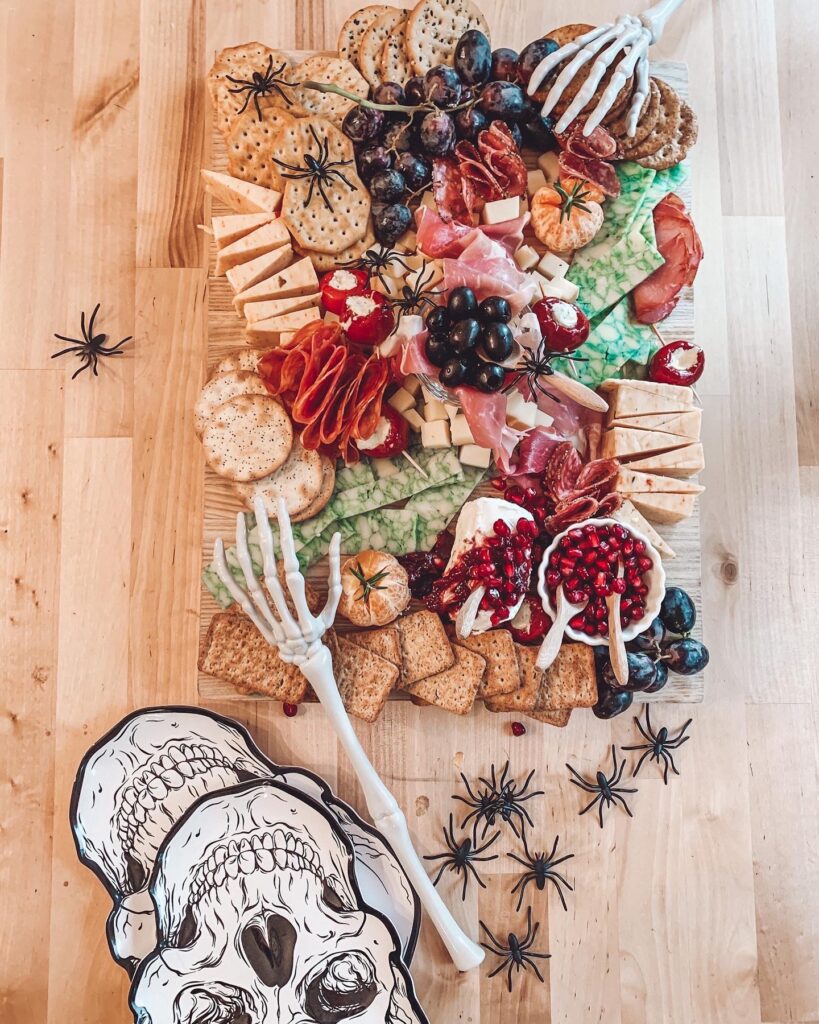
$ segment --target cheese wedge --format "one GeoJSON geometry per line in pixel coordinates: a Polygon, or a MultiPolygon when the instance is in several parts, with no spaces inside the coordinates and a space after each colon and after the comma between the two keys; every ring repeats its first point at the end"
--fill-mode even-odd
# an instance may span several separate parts
{"type": "Polygon", "coordinates": [[[226,275],[235,292],[233,303],[238,313],[242,314],[245,302],[260,301],[279,297],[276,290],[278,278],[278,273],[293,262],[293,254],[292,245],[288,244],[251,262],[232,269],[226,275]],[[237,289],[237,285],[252,278],[253,282],[237,289]]]}
{"type": "Polygon", "coordinates": [[[705,467],[703,449],[702,444],[690,444],[685,447],[659,454],[655,454],[628,462],[628,469],[642,472],[661,473],[667,476],[684,478],[692,476],[702,471],[705,467]]]}
{"type": "Polygon", "coordinates": [[[205,184],[206,191],[237,213],[252,213],[263,212],[274,213],[279,207],[281,200],[281,193],[271,189],[238,179],[226,174],[209,170],[202,170],[201,174],[205,184]]]}
{"type": "Polygon", "coordinates": [[[251,214],[235,214],[212,217],[212,223],[213,237],[218,249],[222,249],[272,220],[274,215],[270,213],[253,213],[251,214]]]}
{"type": "Polygon", "coordinates": [[[604,432],[602,440],[601,458],[627,458],[631,456],[639,456],[686,446],[690,443],[689,439],[665,432],[621,427],[615,427],[604,432]]]}
{"type": "Polygon", "coordinates": [[[250,288],[244,290],[244,300],[241,304],[242,313],[249,301],[265,301],[318,292],[318,279],[311,261],[308,256],[294,263],[285,264],[276,271],[265,275],[263,288],[253,289],[253,294],[249,300],[250,288]],[[265,293],[267,297],[263,300],[260,293],[265,293]]]}
{"type": "Polygon", "coordinates": [[[623,494],[680,493],[700,494],[704,491],[704,487],[689,480],[680,479],[658,474],[653,474],[632,470],[630,465],[620,468],[615,489],[623,494]]]}
{"type": "Polygon", "coordinates": [[[701,432],[702,409],[696,408],[686,412],[668,413],[658,413],[629,417],[618,417],[609,421],[608,426],[617,426],[630,427],[646,430],[657,430],[689,438],[695,441],[699,440],[701,432]]]}
{"type": "Polygon", "coordinates": [[[308,308],[269,318],[248,326],[247,331],[253,343],[268,344],[275,344],[282,332],[295,332],[307,324],[321,318],[317,307],[313,306],[308,308]]]}
{"type": "Polygon", "coordinates": [[[246,303],[244,307],[244,314],[249,324],[254,324],[258,322],[290,312],[304,309],[310,306],[318,306],[320,302],[320,293],[315,292],[310,294],[292,296],[264,301],[246,303]]]}
{"type": "Polygon", "coordinates": [[[656,384],[646,381],[609,379],[601,384],[599,390],[609,398],[612,418],[687,411],[693,407],[693,394],[690,389],[671,385],[656,384]]]}
{"type": "Polygon", "coordinates": [[[289,243],[290,235],[283,219],[274,219],[219,251],[217,255],[215,273],[220,276],[233,267],[253,260],[260,256],[277,249],[289,243]]]}
{"type": "Polygon", "coordinates": [[[612,518],[627,526],[631,526],[645,535],[663,559],[672,559],[677,556],[670,546],[636,508],[630,500],[624,500],[622,507],[612,514],[612,518]]]}
{"type": "Polygon", "coordinates": [[[637,509],[647,518],[655,522],[671,525],[688,518],[693,514],[696,500],[696,494],[645,494],[631,493],[629,498],[637,509]]]}

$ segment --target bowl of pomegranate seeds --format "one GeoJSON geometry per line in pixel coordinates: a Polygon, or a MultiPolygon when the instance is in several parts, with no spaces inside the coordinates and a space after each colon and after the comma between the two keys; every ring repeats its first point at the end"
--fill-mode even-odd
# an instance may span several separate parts
{"type": "Polygon", "coordinates": [[[538,591],[546,611],[555,617],[558,588],[562,587],[569,602],[583,607],[569,620],[565,632],[571,639],[597,646],[609,646],[609,616],[607,600],[615,591],[620,593],[620,621],[624,641],[629,641],[645,630],[659,612],[665,590],[665,573],[659,554],[643,534],[612,519],[600,518],[581,522],[558,534],[544,553],[538,571],[538,591]]]}

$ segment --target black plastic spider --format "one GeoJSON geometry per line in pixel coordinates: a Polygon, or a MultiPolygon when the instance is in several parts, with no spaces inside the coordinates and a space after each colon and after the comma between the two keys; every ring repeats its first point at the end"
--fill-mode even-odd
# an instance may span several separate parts
{"type": "Polygon", "coordinates": [[[422,269],[415,275],[415,285],[404,284],[401,291],[401,296],[390,300],[389,304],[392,309],[398,309],[401,316],[419,312],[427,307],[434,308],[437,304],[434,299],[441,294],[443,290],[439,289],[434,290],[430,288],[435,272],[434,267],[425,262],[422,269]]]}
{"type": "Polygon", "coordinates": [[[479,777],[479,781],[484,788],[475,793],[462,772],[461,776],[468,793],[468,799],[453,793],[453,799],[461,801],[473,808],[460,825],[463,829],[473,817],[476,825],[482,818],[484,822],[482,837],[486,834],[487,830],[494,825],[498,816],[511,827],[516,837],[520,838],[516,817],[520,822],[520,828],[524,827],[524,820],[532,828],[534,823],[522,803],[536,796],[543,795],[543,791],[526,792],[535,772],[534,768],[519,788],[516,780],[507,778],[510,765],[507,761],[498,779],[494,764],[490,768],[490,778],[479,777]]]}
{"type": "Polygon", "coordinates": [[[631,774],[635,778],[647,757],[659,764],[661,759],[664,763],[663,770],[664,785],[668,784],[668,773],[669,765],[675,774],[680,775],[670,752],[678,748],[692,737],[684,735],[693,720],[689,719],[681,728],[677,735],[669,739],[667,727],[661,727],[657,733],[653,731],[650,721],[650,705],[646,703],[646,728],[644,729],[638,717],[634,717],[634,721],[643,737],[647,740],[646,744],[622,747],[625,751],[645,750],[631,774]]]}
{"type": "Polygon", "coordinates": [[[573,887],[563,876],[555,871],[556,866],[572,858],[573,853],[555,859],[560,836],[556,837],[550,853],[540,852],[530,853],[525,829],[522,836],[525,858],[515,853],[508,852],[507,856],[529,869],[517,882],[511,891],[512,896],[519,891],[519,896],[516,910],[520,911],[526,888],[529,883],[534,881],[539,892],[543,891],[547,882],[551,882],[557,891],[564,910],[568,910],[561,884],[573,892],[573,887]]]}
{"type": "Polygon", "coordinates": [[[510,383],[503,388],[506,392],[515,389],[521,380],[525,381],[531,400],[537,401],[537,391],[560,404],[561,398],[544,387],[541,378],[553,375],[555,371],[551,364],[552,360],[559,357],[581,362],[587,361],[585,357],[577,356],[567,353],[558,353],[548,350],[543,338],[535,351],[524,348],[521,360],[516,367],[516,372],[510,383]]]}
{"type": "Polygon", "coordinates": [[[288,179],[310,179],[308,194],[303,203],[305,209],[312,201],[315,187],[317,188],[326,208],[330,211],[334,209],[325,189],[335,177],[343,182],[353,192],[357,187],[337,168],[354,163],[352,158],[340,161],[329,161],[329,143],[326,136],[320,139],[312,123],[309,130],[318,148],[318,157],[308,153],[304,155],[304,169],[274,157],[274,162],[285,169],[290,173],[282,173],[282,177],[288,179]]]}
{"type": "Polygon", "coordinates": [[[535,959],[549,959],[551,954],[543,952],[535,952],[531,950],[539,929],[539,922],[532,924],[532,906],[527,909],[527,929],[523,939],[510,932],[507,936],[506,945],[496,938],[483,921],[479,921],[480,927],[486,934],[489,941],[480,943],[482,947],[502,959],[501,963],[488,974],[490,979],[507,967],[507,987],[510,994],[512,990],[512,971],[515,967],[516,974],[531,967],[542,984],[544,980],[535,959]]]}
{"type": "Polygon", "coordinates": [[[260,122],[263,118],[259,102],[259,96],[268,96],[275,90],[289,107],[293,102],[293,98],[285,92],[285,87],[291,87],[292,83],[281,77],[282,73],[287,66],[287,61],[283,62],[278,68],[273,68],[273,54],[270,54],[265,72],[254,71],[250,80],[237,79],[231,76],[226,76],[227,81],[233,83],[235,87],[227,90],[231,93],[236,94],[247,93],[238,114],[242,114],[246,110],[252,98],[260,122]]]}
{"type": "Polygon", "coordinates": [[[51,358],[57,358],[67,354],[76,353],[81,360],[81,365],[72,375],[71,380],[75,379],[83,370],[91,368],[94,376],[98,376],[98,361],[100,357],[111,356],[122,354],[122,346],[132,339],[132,335],[127,337],[110,347],[105,346],[108,335],[104,333],[94,334],[94,324],[100,306],[98,302],[92,313],[87,325],[84,310],[81,314],[81,327],[82,339],[71,338],[55,333],[57,339],[71,343],[69,347],[63,349],[53,354],[51,358]]]}
{"type": "Polygon", "coordinates": [[[608,779],[602,771],[596,772],[596,784],[589,783],[571,766],[566,762],[566,766],[574,777],[568,780],[587,792],[597,794],[593,800],[579,812],[580,816],[584,814],[599,802],[598,814],[601,829],[603,825],[603,812],[604,806],[610,806],[618,802],[622,805],[629,817],[634,817],[621,793],[636,793],[638,789],[628,789],[619,787],[625,765],[625,758],[621,761],[618,769],[615,745],[611,746],[613,765],[612,776],[608,779]]]}
{"type": "Polygon", "coordinates": [[[389,273],[390,268],[395,264],[400,267],[406,272],[410,272],[411,268],[405,261],[407,255],[381,245],[378,249],[367,249],[362,256],[343,266],[353,269],[366,269],[371,277],[375,275],[386,288],[387,283],[384,279],[384,275],[389,273]]]}
{"type": "Polygon", "coordinates": [[[474,862],[482,862],[496,860],[499,855],[480,856],[497,841],[500,835],[499,830],[484,845],[478,845],[474,829],[471,837],[467,836],[459,844],[455,837],[453,815],[449,815],[449,828],[443,827],[444,838],[448,850],[439,854],[425,855],[424,860],[444,860],[432,882],[436,886],[446,869],[463,875],[462,901],[465,900],[470,871],[481,888],[487,888],[474,867],[474,862]]]}

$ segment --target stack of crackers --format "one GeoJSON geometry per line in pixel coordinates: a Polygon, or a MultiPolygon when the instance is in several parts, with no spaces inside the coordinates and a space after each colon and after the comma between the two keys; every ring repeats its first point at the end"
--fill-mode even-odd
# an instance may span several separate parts
{"type": "Polygon", "coordinates": [[[269,394],[256,370],[262,351],[248,348],[236,351],[223,359],[202,389],[194,410],[194,425],[203,446],[207,463],[220,476],[231,482],[233,492],[251,509],[257,496],[261,496],[269,515],[276,517],[278,499],[284,499],[292,520],[297,522],[315,516],[326,504],[332,495],[335,482],[335,462],[318,452],[305,449],[294,432],[290,417],[282,405],[269,394]]]}
{"type": "MultiPolygon", "coordinates": [[[[326,640],[332,654],[336,680],[347,712],[369,723],[376,720],[393,691],[401,691],[418,704],[433,705],[455,714],[466,715],[480,699],[490,711],[521,714],[555,726],[565,726],[574,707],[591,707],[598,700],[593,650],[585,644],[564,644],[556,661],[545,674],[535,667],[537,648],[515,644],[508,630],[499,629],[460,640],[451,640],[437,615],[425,610],[407,614],[388,627],[357,632],[328,632],[326,640]]],[[[256,693],[293,704],[314,699],[306,680],[297,669],[283,662],[242,613],[231,610],[214,616],[200,654],[199,669],[234,685],[241,693],[256,693]]]]}
{"type": "Polygon", "coordinates": [[[363,98],[368,95],[369,85],[349,60],[315,55],[293,66],[285,55],[256,42],[221,50],[207,78],[218,125],[225,138],[230,176],[281,194],[280,217],[289,232],[296,252],[310,259],[316,270],[323,271],[357,258],[374,243],[370,214],[371,196],[357,174],[352,143],[340,130],[341,121],[355,101],[337,94],[320,92],[302,85],[308,81],[335,85],[363,98]],[[319,184],[309,172],[314,161],[331,173],[319,184]]]}
{"type": "Polygon", "coordinates": [[[347,59],[358,69],[369,84],[374,87],[384,80],[403,85],[412,75],[423,75],[432,67],[441,64],[452,64],[456,45],[462,34],[470,29],[478,29],[488,36],[488,25],[482,13],[471,0],[422,0],[410,10],[384,5],[371,5],[355,11],[343,24],[338,41],[339,57],[347,59]]]}

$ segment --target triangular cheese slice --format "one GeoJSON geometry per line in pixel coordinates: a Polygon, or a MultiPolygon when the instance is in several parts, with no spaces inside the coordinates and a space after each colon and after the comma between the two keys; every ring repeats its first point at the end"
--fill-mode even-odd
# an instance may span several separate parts
{"type": "Polygon", "coordinates": [[[317,292],[319,287],[317,275],[309,257],[306,257],[265,278],[266,286],[272,296],[278,299],[285,298],[296,295],[303,295],[317,292]]]}
{"type": "Polygon", "coordinates": [[[316,306],[270,318],[248,326],[247,331],[251,338],[252,343],[275,344],[282,332],[289,332],[296,331],[307,324],[320,319],[320,312],[316,306]]]}
{"type": "Polygon", "coordinates": [[[601,458],[626,458],[686,446],[690,443],[689,439],[659,431],[645,431],[633,428],[615,427],[603,433],[601,458]]]}
{"type": "Polygon", "coordinates": [[[660,413],[685,411],[693,407],[693,394],[689,388],[632,380],[607,380],[602,383],[599,389],[609,401],[611,419],[620,417],[650,415],[660,413]]]}
{"type": "Polygon", "coordinates": [[[626,494],[636,493],[640,494],[663,493],[685,493],[698,494],[704,492],[704,487],[691,481],[678,479],[664,475],[641,472],[632,470],[630,465],[620,467],[617,480],[616,489],[620,492],[626,494]]]}
{"type": "Polygon", "coordinates": [[[666,524],[674,524],[692,516],[696,500],[696,494],[644,494],[632,493],[629,497],[636,508],[647,518],[655,522],[666,524]]]}
{"type": "Polygon", "coordinates": [[[669,545],[635,507],[630,500],[624,500],[621,508],[614,512],[611,517],[624,525],[633,527],[645,535],[663,559],[672,559],[677,556],[669,545]]]}
{"type": "Polygon", "coordinates": [[[685,406],[693,406],[693,393],[689,387],[659,383],[647,380],[611,378],[602,382],[599,390],[609,391],[627,388],[654,395],[660,399],[668,401],[672,400],[685,406]]]}
{"type": "Polygon", "coordinates": [[[311,294],[293,296],[260,302],[249,302],[244,307],[244,313],[249,325],[277,316],[309,307],[319,305],[320,299],[320,293],[316,292],[311,294]]]}
{"type": "Polygon", "coordinates": [[[217,255],[215,272],[216,276],[221,276],[228,270],[240,264],[248,262],[266,253],[282,247],[290,242],[290,234],[283,219],[274,219],[219,251],[217,255]]]}
{"type": "Polygon", "coordinates": [[[644,430],[656,430],[683,436],[695,441],[699,440],[701,431],[702,409],[696,408],[686,412],[664,413],[657,413],[631,417],[618,417],[610,420],[608,426],[616,426],[631,427],[644,430]]]}
{"type": "Polygon", "coordinates": [[[213,237],[218,249],[222,249],[267,223],[275,216],[270,213],[253,213],[251,214],[235,214],[212,217],[212,227],[213,237]]]}
{"type": "Polygon", "coordinates": [[[660,454],[654,454],[628,462],[628,468],[637,471],[659,473],[674,477],[690,477],[702,471],[705,466],[702,444],[697,443],[660,454]]]}
{"type": "Polygon", "coordinates": [[[201,170],[206,190],[217,199],[238,213],[276,212],[281,202],[281,193],[274,190],[221,173],[210,170],[201,170]]]}
{"type": "Polygon", "coordinates": [[[250,288],[263,279],[267,279],[276,274],[291,264],[293,259],[292,245],[288,243],[278,248],[264,254],[251,261],[239,265],[227,271],[226,276],[234,292],[240,292],[250,288]]]}

